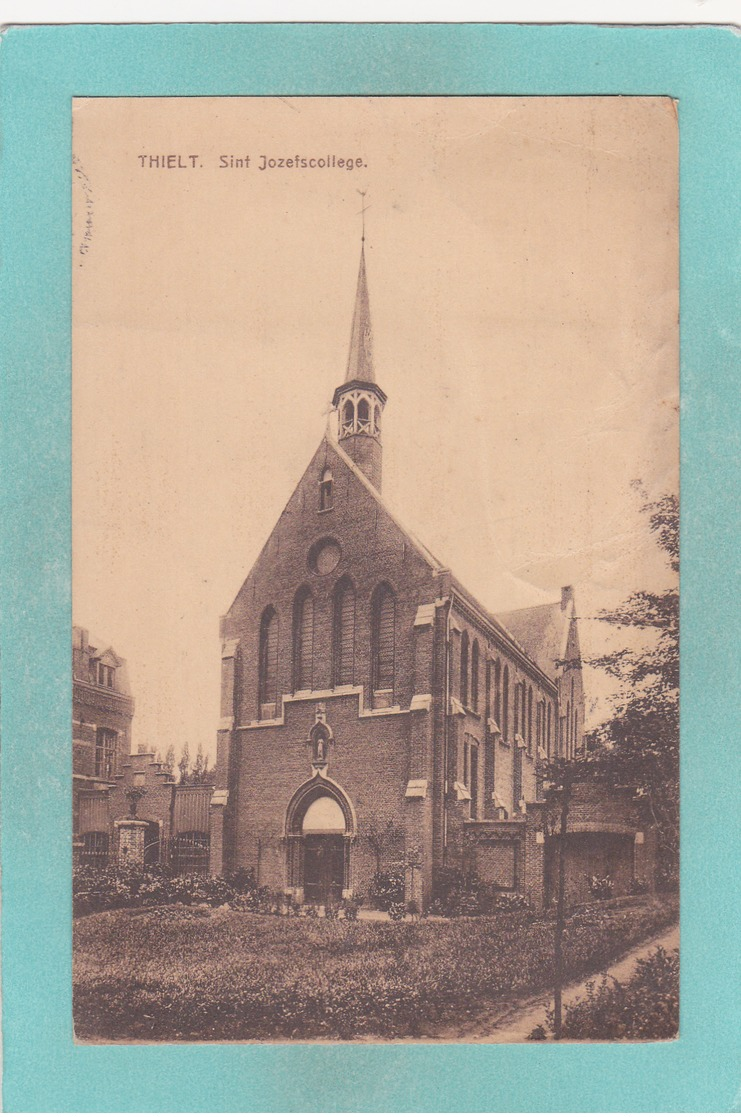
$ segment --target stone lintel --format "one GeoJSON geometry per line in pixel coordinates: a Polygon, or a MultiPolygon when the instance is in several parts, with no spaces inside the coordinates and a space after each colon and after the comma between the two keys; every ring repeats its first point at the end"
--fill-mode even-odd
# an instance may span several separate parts
{"type": "Polygon", "coordinates": [[[410,705],[410,710],[415,711],[421,711],[430,712],[432,701],[432,694],[415,694],[412,699],[410,705]]]}

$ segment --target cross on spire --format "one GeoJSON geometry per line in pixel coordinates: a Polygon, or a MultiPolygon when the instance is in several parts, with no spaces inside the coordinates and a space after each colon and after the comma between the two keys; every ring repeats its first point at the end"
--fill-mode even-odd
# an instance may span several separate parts
{"type": "Polygon", "coordinates": [[[365,239],[365,211],[371,207],[365,203],[367,191],[357,190],[363,199],[361,211],[362,228],[361,243],[364,243],[365,239]]]}

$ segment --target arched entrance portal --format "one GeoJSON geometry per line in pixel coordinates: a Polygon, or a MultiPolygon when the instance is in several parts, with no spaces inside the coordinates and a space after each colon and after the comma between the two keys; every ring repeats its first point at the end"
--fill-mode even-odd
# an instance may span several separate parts
{"type": "Polygon", "coordinates": [[[355,831],[352,808],[342,790],[326,778],[317,777],[295,795],[290,805],[287,820],[288,860],[288,876],[290,888],[303,902],[323,904],[338,901],[350,891],[350,843],[355,831]]]}

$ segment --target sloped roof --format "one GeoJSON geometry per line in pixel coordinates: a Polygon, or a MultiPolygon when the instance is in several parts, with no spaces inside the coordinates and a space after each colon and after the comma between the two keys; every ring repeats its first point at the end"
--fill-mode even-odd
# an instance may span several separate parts
{"type": "MultiPolygon", "coordinates": [[[[517,646],[548,678],[553,679],[557,671],[556,661],[564,658],[572,609],[562,612],[560,602],[502,613],[493,614],[481,604],[451,572],[452,587],[457,594],[469,602],[494,629],[517,646]]],[[[326,434],[326,441],[358,479],[364,484],[387,514],[436,573],[450,571],[450,567],[438,560],[400,520],[389,507],[381,493],[375,488],[365,474],[347,454],[338,442],[326,434]]]]}
{"type": "Polygon", "coordinates": [[[325,437],[327,442],[358,480],[366,487],[386,513],[435,572],[439,573],[448,568],[435,557],[417,538],[412,532],[401,523],[395,512],[391,510],[381,494],[375,487],[363,471],[349,456],[337,441],[336,442],[328,433],[325,437]]]}
{"type": "Polygon", "coordinates": [[[563,610],[561,601],[558,601],[497,614],[498,619],[545,674],[552,678],[558,670],[557,662],[565,657],[569,628],[573,613],[572,605],[563,610]]]}

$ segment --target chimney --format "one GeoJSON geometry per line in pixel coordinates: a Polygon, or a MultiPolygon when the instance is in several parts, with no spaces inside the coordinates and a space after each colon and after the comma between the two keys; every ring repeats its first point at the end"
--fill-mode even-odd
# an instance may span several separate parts
{"type": "Polygon", "coordinates": [[[574,589],[572,585],[562,586],[561,593],[561,610],[565,612],[569,605],[574,605],[574,589]]]}

